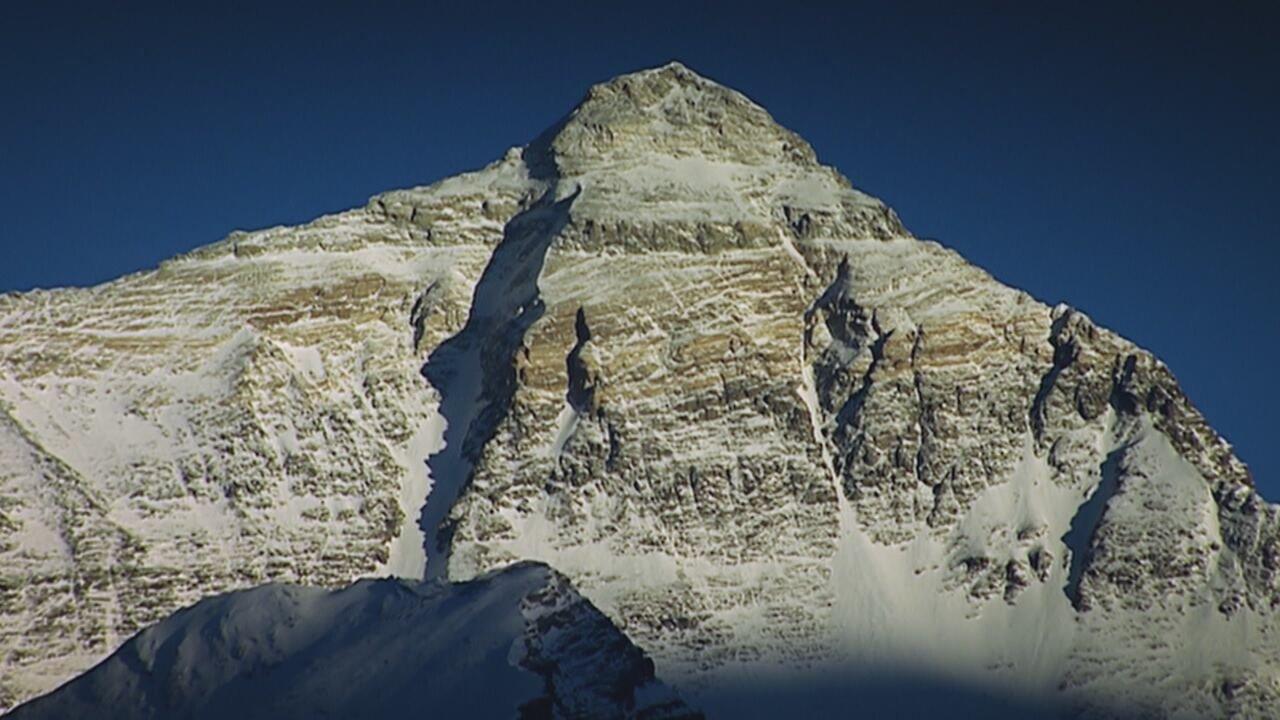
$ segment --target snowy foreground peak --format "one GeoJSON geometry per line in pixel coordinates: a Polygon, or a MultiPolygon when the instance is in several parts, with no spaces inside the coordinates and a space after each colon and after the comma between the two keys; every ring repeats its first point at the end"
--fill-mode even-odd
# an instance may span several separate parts
{"type": "Polygon", "coordinates": [[[25,705],[10,715],[15,719],[116,718],[353,718],[428,717],[451,718],[650,718],[654,720],[694,720],[702,718],[653,677],[653,663],[558,574],[541,565],[526,562],[464,584],[412,583],[396,580],[364,580],[337,591],[273,584],[205,599],[138,634],[98,666],[49,695],[25,705]]]}
{"type": "MultiPolygon", "coordinates": [[[[515,588],[491,573],[530,559],[552,566],[654,661],[657,674],[710,716],[765,717],[857,708],[871,717],[937,710],[903,703],[932,696],[955,717],[966,700],[977,718],[1054,710],[1097,717],[1271,717],[1280,697],[1280,510],[1258,495],[1246,467],[1191,403],[1163,362],[1066,305],[1052,307],[1001,283],[937,243],[913,238],[890,209],[817,160],[812,148],[744,96],[674,63],[600,83],[561,122],[484,168],[422,187],[384,192],[358,208],[301,225],[242,233],[101,287],[0,296],[0,709],[45,693],[97,663],[141,629],[206,596],[273,582],[336,588],[362,577],[431,578],[440,606],[395,583],[364,583],[333,595],[275,586],[243,595],[319,612],[375,594],[462,615],[477,587],[515,588]]],[[[236,605],[225,596],[174,617],[139,638],[199,614],[236,605]]],[[[233,651],[247,658],[285,637],[272,629],[233,651]]],[[[550,638],[578,637],[556,619],[550,638]]],[[[595,657],[576,644],[560,658],[595,657]]]]}

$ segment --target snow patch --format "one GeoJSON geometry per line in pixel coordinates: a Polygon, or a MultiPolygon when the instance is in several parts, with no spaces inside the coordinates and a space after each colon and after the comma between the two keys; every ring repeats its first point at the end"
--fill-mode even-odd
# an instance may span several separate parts
{"type": "Polygon", "coordinates": [[[411,438],[399,459],[406,469],[407,475],[398,498],[404,518],[399,534],[392,542],[388,561],[379,573],[407,579],[423,580],[427,561],[425,537],[420,522],[421,513],[431,488],[432,484],[427,458],[441,450],[444,444],[445,421],[438,409],[434,409],[427,422],[421,425],[411,438]]]}

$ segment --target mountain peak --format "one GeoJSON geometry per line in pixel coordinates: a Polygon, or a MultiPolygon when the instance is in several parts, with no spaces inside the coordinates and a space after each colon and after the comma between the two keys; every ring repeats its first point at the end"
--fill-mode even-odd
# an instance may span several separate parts
{"type": "MultiPolygon", "coordinates": [[[[234,237],[162,267],[95,288],[0,297],[0,627],[0,710],[49,690],[135,635],[159,664],[114,663],[149,708],[176,656],[225,658],[227,700],[253,709],[251,686],[282,689],[281,702],[378,715],[367,703],[421,689],[438,698],[456,680],[487,703],[532,665],[552,695],[577,678],[601,681],[606,696],[653,675],[637,647],[714,717],[790,717],[798,707],[845,709],[876,695],[892,700],[884,715],[956,714],[951,707],[903,708],[905,696],[942,698],[913,677],[976,688],[1003,706],[968,716],[1041,716],[1054,710],[1011,713],[1005,698],[1042,698],[1073,716],[1273,717],[1280,696],[1280,508],[1257,495],[1245,468],[1154,356],[1066,307],[1050,309],[935,243],[913,239],[887,206],[855,189],[753,101],[676,63],[596,84],[573,111],[531,145],[475,172],[375,198],[366,208],[234,237]],[[214,601],[176,618],[188,643],[138,629],[199,598],[267,580],[337,586],[356,576],[424,575],[431,599],[384,581],[341,594],[264,592],[276,604],[214,601]],[[492,595],[466,583],[524,559],[556,567],[600,613],[589,614],[549,573],[527,567],[492,595]],[[270,612],[203,615],[210,606],[270,612]],[[380,682],[358,684],[366,667],[380,682]]],[[[599,717],[554,703],[525,714],[599,717]]],[[[202,684],[220,667],[199,665],[202,684]]]]}
{"type": "Polygon", "coordinates": [[[665,64],[622,74],[602,83],[597,83],[595,87],[603,85],[621,85],[641,83],[652,83],[659,82],[688,87],[713,88],[729,89],[722,85],[693,70],[679,61],[673,60],[665,64]]]}
{"type": "Polygon", "coordinates": [[[801,137],[779,125],[762,107],[744,95],[705,77],[676,61],[660,66],[625,74],[592,86],[572,112],[535,141],[534,148],[549,148],[560,171],[572,173],[625,160],[657,155],[672,157],[702,156],[708,159],[753,165],[782,163],[812,166],[818,164],[814,151],[801,137]]]}

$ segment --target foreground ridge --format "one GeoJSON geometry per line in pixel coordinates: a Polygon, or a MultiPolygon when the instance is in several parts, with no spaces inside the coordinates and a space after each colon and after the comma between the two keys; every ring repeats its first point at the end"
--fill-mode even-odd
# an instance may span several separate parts
{"type": "Polygon", "coordinates": [[[1280,510],[1258,496],[1246,467],[1196,410],[1161,361],[1067,306],[1048,307],[906,229],[889,207],[858,190],[753,101],[676,63],[619,77],[591,88],[578,106],[542,135],[480,171],[373,198],[367,206],[294,227],[243,233],[102,287],[0,296],[0,485],[3,564],[0,579],[0,707],[42,693],[98,661],[136,630],[205,595],[275,580],[338,587],[357,577],[382,574],[466,581],[526,559],[551,564],[656,660],[657,668],[710,714],[733,705],[722,690],[785,673],[855,674],[883,666],[1103,716],[1265,717],[1280,699],[1280,510]]]}
{"type": "Polygon", "coordinates": [[[569,717],[695,720],[702,718],[653,677],[653,664],[563,578],[544,566],[522,563],[462,585],[410,584],[395,580],[365,580],[334,592],[288,585],[269,585],[207,599],[140,633],[94,669],[51,694],[16,709],[12,718],[100,717],[127,720],[168,717],[225,718],[389,717],[421,712],[450,717],[569,717]]]}

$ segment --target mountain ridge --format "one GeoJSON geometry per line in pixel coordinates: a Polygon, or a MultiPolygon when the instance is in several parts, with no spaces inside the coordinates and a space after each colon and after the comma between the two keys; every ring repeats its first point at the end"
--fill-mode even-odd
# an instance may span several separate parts
{"type": "Polygon", "coordinates": [[[18,708],[13,718],[115,717],[311,717],[334,714],[381,717],[424,711],[483,717],[628,717],[696,720],[701,717],[652,676],[652,664],[555,571],[532,564],[519,564],[465,584],[451,585],[367,579],[333,592],[296,586],[268,585],[207,598],[134,637],[108,659],[61,689],[18,708]]]}

